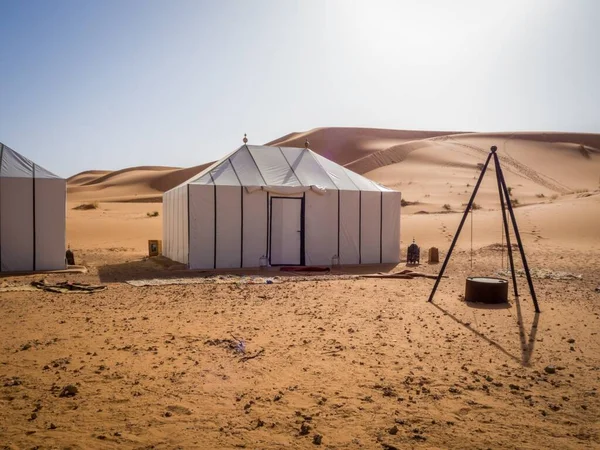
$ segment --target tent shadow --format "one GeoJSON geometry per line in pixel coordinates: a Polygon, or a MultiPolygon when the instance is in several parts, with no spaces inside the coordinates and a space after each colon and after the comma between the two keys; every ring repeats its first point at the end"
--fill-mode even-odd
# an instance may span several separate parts
{"type": "MultiPolygon", "coordinates": [[[[533,353],[539,321],[539,313],[535,313],[532,323],[528,338],[526,336],[519,298],[517,297],[515,301],[517,309],[517,314],[521,349],[521,353],[520,357],[510,352],[499,344],[476,329],[472,328],[470,324],[464,322],[449,311],[434,303],[430,303],[445,315],[471,332],[484,341],[491,345],[516,362],[524,366],[529,366],[533,353]]],[[[489,309],[505,309],[506,305],[504,308],[486,308],[489,309]]],[[[485,305],[488,306],[499,306],[497,305],[485,305]]]]}
{"type": "MultiPolygon", "coordinates": [[[[183,277],[180,270],[176,270],[177,268],[184,269],[184,265],[174,263],[166,258],[160,257],[153,257],[129,262],[103,265],[98,268],[98,275],[102,283],[123,282],[134,280],[160,278],[178,278],[183,277]]],[[[199,276],[196,271],[195,276],[199,276]]]]}
{"type": "Polygon", "coordinates": [[[341,275],[363,275],[384,272],[389,272],[396,268],[398,264],[371,264],[340,266],[326,272],[296,271],[287,272],[281,271],[279,267],[270,267],[265,269],[255,268],[217,269],[199,270],[187,269],[185,265],[171,260],[165,257],[160,256],[129,262],[103,265],[98,268],[98,275],[102,283],[126,282],[134,280],[157,279],[190,278],[209,277],[221,275],[273,277],[287,277],[292,278],[300,276],[341,275]]]}

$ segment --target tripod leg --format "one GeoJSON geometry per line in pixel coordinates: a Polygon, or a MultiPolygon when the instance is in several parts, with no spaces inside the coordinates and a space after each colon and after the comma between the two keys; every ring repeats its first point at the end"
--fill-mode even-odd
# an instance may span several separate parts
{"type": "Polygon", "coordinates": [[[486,171],[492,155],[492,153],[490,153],[483,167],[479,178],[476,184],[473,192],[454,237],[444,261],[433,288],[429,298],[427,302],[432,302],[435,293],[437,289],[450,258],[463,226],[466,219],[472,206],[474,200],[479,188],[486,171]]]}
{"type": "MultiPolygon", "coordinates": [[[[506,236],[509,260],[512,277],[514,292],[515,297],[518,297],[518,290],[515,270],[513,257],[510,238],[509,231],[509,227],[506,213],[505,209],[504,194],[501,181],[499,160],[494,154],[495,167],[501,206],[504,228],[506,236]]],[[[506,201],[510,203],[510,199],[507,198],[506,201]]]]}
{"type": "MultiPolygon", "coordinates": [[[[535,308],[536,313],[539,313],[540,311],[531,276],[524,250],[513,209],[509,200],[507,203],[509,213],[519,248],[525,272],[530,291],[535,308]]],[[[498,168],[502,187],[506,199],[509,199],[508,189],[496,154],[494,154],[495,162],[498,168]]]]}

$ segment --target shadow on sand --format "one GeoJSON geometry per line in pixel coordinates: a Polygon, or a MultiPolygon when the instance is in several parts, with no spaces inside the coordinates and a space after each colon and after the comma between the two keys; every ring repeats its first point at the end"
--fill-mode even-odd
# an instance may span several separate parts
{"type": "Polygon", "coordinates": [[[98,275],[102,283],[119,282],[125,282],[134,280],[155,279],[194,278],[231,275],[238,276],[283,277],[313,276],[326,275],[364,275],[390,271],[398,266],[394,264],[384,264],[340,266],[326,272],[296,271],[288,272],[280,271],[280,267],[259,268],[195,270],[187,269],[184,264],[174,262],[164,257],[153,257],[140,260],[116,264],[108,264],[98,268],[98,275]]]}
{"type": "MultiPolygon", "coordinates": [[[[515,302],[517,314],[517,322],[519,329],[521,352],[520,359],[518,356],[511,353],[499,344],[476,329],[472,328],[470,324],[463,321],[444,308],[434,303],[431,304],[444,314],[465,328],[515,361],[523,366],[529,366],[534,349],[538,327],[540,313],[535,313],[528,336],[526,334],[519,297],[515,297],[515,302]]],[[[478,303],[468,303],[468,306],[481,309],[494,310],[510,308],[510,304],[497,304],[493,305],[478,303]]]]}

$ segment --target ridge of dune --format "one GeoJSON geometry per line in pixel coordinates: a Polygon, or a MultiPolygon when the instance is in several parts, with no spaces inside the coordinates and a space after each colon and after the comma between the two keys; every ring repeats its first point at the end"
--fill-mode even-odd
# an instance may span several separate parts
{"type": "Polygon", "coordinates": [[[158,166],[143,166],[127,168],[122,170],[99,173],[97,177],[89,179],[95,175],[88,173],[81,173],[69,178],[67,186],[69,200],[82,202],[89,201],[121,202],[146,201],[162,202],[162,194],[166,191],[199,173],[211,163],[186,168],[178,168],[158,166]]]}
{"type": "Polygon", "coordinates": [[[401,130],[348,127],[322,127],[303,132],[290,134],[269,142],[264,145],[299,147],[303,147],[306,139],[310,142],[310,148],[317,153],[342,165],[347,165],[366,156],[404,142],[464,133],[466,132],[443,131],[401,130]]]}
{"type": "Polygon", "coordinates": [[[99,177],[107,174],[111,172],[110,170],[88,170],[76,174],[71,176],[67,178],[67,183],[74,185],[79,185],[98,178],[99,177]]]}

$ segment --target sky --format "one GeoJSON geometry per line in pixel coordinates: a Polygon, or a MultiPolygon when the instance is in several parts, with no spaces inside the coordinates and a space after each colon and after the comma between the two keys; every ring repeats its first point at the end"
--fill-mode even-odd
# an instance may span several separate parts
{"type": "Polygon", "coordinates": [[[88,169],[118,169],[139,165],[192,166],[216,159],[240,146],[245,132],[251,144],[262,144],[291,132],[330,126],[431,130],[490,131],[565,131],[600,133],[600,1],[592,0],[418,0],[212,0],[96,0],[0,0],[0,141],[54,173],[66,177],[88,169]]]}

